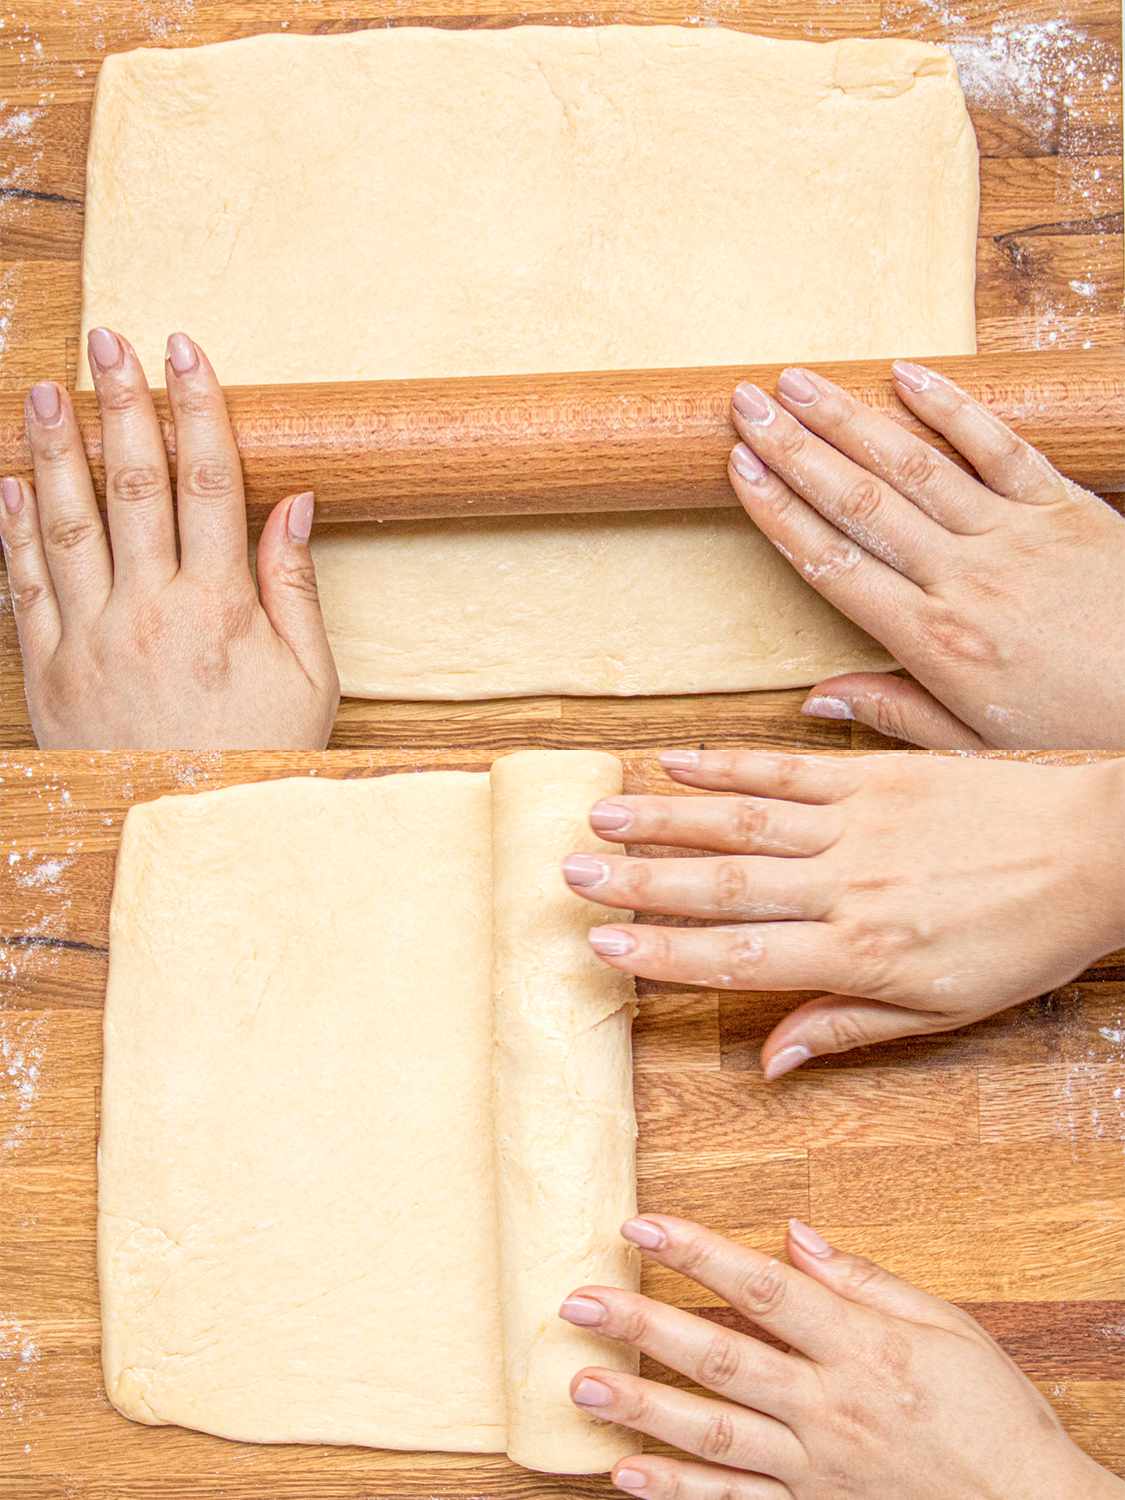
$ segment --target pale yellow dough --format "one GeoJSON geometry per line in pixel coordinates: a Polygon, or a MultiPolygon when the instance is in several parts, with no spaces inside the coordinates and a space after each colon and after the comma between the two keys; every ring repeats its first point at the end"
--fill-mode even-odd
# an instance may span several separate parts
{"type": "Polygon", "coordinates": [[[557,1320],[561,1298],[585,1281],[636,1287],[637,1268],[617,1229],[635,1209],[629,980],[597,963],[584,938],[599,911],[568,892],[557,865],[564,852],[594,844],[585,819],[592,801],[621,789],[620,762],[599,752],[526,752],[501,760],[491,775],[436,773],[355,780],[288,780],[161,800],[132,809],[126,821],[113,899],[99,1165],[98,1252],[105,1382],[112,1403],[138,1422],[178,1424],[245,1441],[354,1443],[397,1448],[508,1452],[526,1466],[569,1472],[599,1472],[636,1447],[636,1438],[584,1416],[568,1399],[568,1381],[585,1362],[633,1367],[627,1352],[557,1320]]]}
{"type": "MultiPolygon", "coordinates": [[[[765,39],[716,28],[610,26],[461,31],[403,27],[333,38],[263,37],[195,49],[144,50],[107,58],[100,77],[89,161],[82,330],[106,322],[133,337],[152,381],[162,381],[165,334],[183,326],[203,343],[228,384],[966,353],[974,350],[974,269],[978,187],[976,144],[952,60],[943,48],[904,39],[815,44],[765,39]]],[[[689,521],[553,520],[480,526],[359,527],[322,537],[315,550],[344,691],[373,697],[466,698],[537,692],[612,693],[691,692],[805,684],[830,671],[888,664],[885,654],[825,606],[740,516],[712,513],[689,521]]]]}

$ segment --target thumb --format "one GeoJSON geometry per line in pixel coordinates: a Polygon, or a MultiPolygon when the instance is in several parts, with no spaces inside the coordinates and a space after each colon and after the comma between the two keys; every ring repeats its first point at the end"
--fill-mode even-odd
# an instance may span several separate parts
{"type": "Polygon", "coordinates": [[[315,567],[309,545],[315,505],[313,493],[307,492],[282,500],[269,515],[260,537],[257,552],[257,581],[262,605],[275,631],[287,643],[309,678],[319,687],[332,685],[338,691],[338,681],[320,604],[315,567]]]}
{"type": "Polygon", "coordinates": [[[832,1246],[816,1231],[798,1220],[789,1220],[787,1250],[792,1264],[847,1300],[877,1312],[915,1323],[927,1323],[964,1333],[969,1326],[980,1329],[969,1316],[954,1306],[893,1275],[882,1267],[862,1257],[850,1255],[832,1246]]]}
{"type": "Polygon", "coordinates": [[[980,750],[988,747],[980,737],[912,679],[889,674],[848,674],[828,679],[814,687],[802,707],[802,713],[815,718],[854,720],[889,737],[907,741],[932,750],[980,750]]]}
{"type": "Polygon", "coordinates": [[[947,1025],[945,1017],[871,1000],[835,995],[825,995],[801,1005],[782,1020],[769,1035],[763,1045],[760,1058],[766,1080],[771,1082],[816,1057],[834,1054],[907,1036],[932,1032],[947,1025]]]}

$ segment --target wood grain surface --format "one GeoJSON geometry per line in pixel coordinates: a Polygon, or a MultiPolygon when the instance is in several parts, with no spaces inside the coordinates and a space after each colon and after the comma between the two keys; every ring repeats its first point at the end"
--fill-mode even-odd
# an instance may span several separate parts
{"type": "MultiPolygon", "coordinates": [[[[280,29],[325,33],[409,23],[458,27],[625,22],[719,23],[768,35],[822,40],[848,36],[917,36],[954,45],[982,153],[977,308],[981,351],[1108,348],[1122,342],[1121,15],[1119,0],[957,0],[706,0],[683,7],[661,0],[602,10],[574,1],[530,12],[515,0],[392,0],[108,0],[8,0],[0,44],[0,390],[20,392],[36,377],[72,381],[76,367],[85,153],[93,85],[104,54],[141,45],[191,45],[280,29]]],[[[333,744],[429,747],[658,743],[690,737],[814,747],[880,743],[867,731],[800,718],[801,693],[792,692],[646,702],[526,700],[481,705],[349,703],[340,715],[333,744]]],[[[31,745],[11,613],[0,588],[0,748],[31,745]]]]}
{"type": "MultiPolygon", "coordinates": [[[[783,365],[237,387],[227,390],[227,405],[240,454],[250,523],[263,523],[280,495],[300,492],[315,473],[318,522],[361,522],[738,506],[727,475],[730,449],[738,437],[730,418],[730,394],[741,379],[772,390],[783,365]]],[[[1018,422],[1023,435],[1074,481],[1098,492],[1125,492],[1125,352],[1122,348],[1011,352],[931,360],[930,364],[1006,422],[1018,422]]],[[[886,360],[820,363],[809,367],[958,460],[955,450],[915,419],[894,393],[886,360]]],[[[21,393],[0,393],[0,474],[25,472],[30,462],[21,393]]],[[[105,506],[105,470],[96,397],[84,391],[75,396],[76,414],[100,503],[105,506]]],[[[157,411],[174,473],[175,434],[166,393],[157,394],[157,411]]]]}
{"type": "MultiPolygon", "coordinates": [[[[970,1029],[826,1059],[771,1087],[763,1084],[755,1059],[768,1028],[800,997],[715,993],[644,983],[636,1043],[640,1206],[698,1217],[746,1243],[775,1253],[791,1214],[810,1220],[841,1245],[876,1258],[975,1313],[1053,1400],[1078,1442],[1125,1476],[1125,953],[1118,952],[1054,993],[970,1029]]],[[[101,1387],[94,1255],[95,1155],[109,900],[121,822],[130,804],[156,796],[292,774],[348,776],[439,767],[484,770],[492,752],[466,751],[204,756],[0,754],[0,1493],[16,1500],[360,1500],[364,1497],[576,1497],[613,1493],[605,1480],[554,1479],[523,1472],[499,1457],[414,1455],[311,1447],[260,1447],[128,1423],[109,1408],[101,1387]]],[[[650,1267],[646,1288],[726,1323],[732,1316],[696,1284],[650,1267]]],[[[667,786],[645,749],[624,752],[629,791],[667,786]]]]}

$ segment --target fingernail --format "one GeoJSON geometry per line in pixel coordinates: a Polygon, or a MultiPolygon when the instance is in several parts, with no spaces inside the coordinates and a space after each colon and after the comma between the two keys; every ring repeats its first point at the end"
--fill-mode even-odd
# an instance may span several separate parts
{"type": "Polygon", "coordinates": [[[638,1247],[653,1250],[663,1248],[667,1242],[666,1232],[658,1225],[644,1218],[633,1218],[623,1224],[621,1231],[622,1237],[638,1247]]]}
{"type": "Polygon", "coordinates": [[[594,887],[606,881],[609,876],[609,867],[605,862],[592,856],[576,854],[564,859],[562,867],[565,878],[569,884],[582,888],[594,887]]]}
{"type": "Polygon", "coordinates": [[[855,715],[849,702],[840,698],[828,696],[812,696],[805,701],[800,710],[802,714],[813,717],[836,720],[854,720],[855,715]]]}
{"type": "Polygon", "coordinates": [[[796,1069],[811,1058],[811,1051],[804,1046],[795,1044],[779,1051],[763,1066],[763,1075],[767,1081],[772,1081],[796,1069]]]}
{"type": "Polygon", "coordinates": [[[169,337],[167,345],[167,359],[176,375],[185,375],[195,371],[199,365],[198,351],[192,341],[184,333],[175,333],[169,337]]]}
{"type": "Polygon", "coordinates": [[[590,931],[588,938],[591,946],[598,954],[609,957],[624,957],[636,949],[636,941],[631,935],[621,929],[613,928],[595,928],[590,931]]]}
{"type": "Polygon", "coordinates": [[[639,1471],[628,1469],[621,1469],[613,1477],[613,1481],[616,1486],[627,1491],[636,1492],[646,1487],[649,1482],[647,1476],[639,1471]]]}
{"type": "Polygon", "coordinates": [[[748,382],[741,382],[736,388],[733,398],[734,407],[744,418],[758,425],[765,425],[773,420],[775,413],[774,407],[768,396],[758,387],[748,382]]]}
{"type": "Polygon", "coordinates": [[[0,491],[5,509],[10,515],[15,516],[20,511],[22,504],[22,489],[18,481],[14,478],[6,477],[0,483],[0,491]]]}
{"type": "Polygon", "coordinates": [[[311,535],[315,506],[315,500],[313,492],[305,492],[295,497],[290,504],[287,519],[287,532],[290,540],[300,544],[307,543],[311,535]]]}
{"type": "Polygon", "coordinates": [[[607,802],[599,802],[591,811],[589,819],[592,828],[598,832],[623,831],[633,821],[631,812],[623,806],[607,802]]]}
{"type": "Polygon", "coordinates": [[[931,373],[924,367],[913,362],[899,360],[893,363],[892,370],[895,378],[909,389],[915,392],[920,392],[926,389],[931,383],[931,373]]]}
{"type": "Polygon", "coordinates": [[[36,419],[43,425],[53,425],[61,419],[61,400],[58,387],[54,382],[47,381],[36,384],[30,391],[30,401],[36,419]]]}
{"type": "Polygon", "coordinates": [[[811,405],[817,401],[820,393],[809,377],[800,369],[786,369],[778,379],[778,388],[787,398],[800,405],[811,405]]]}
{"type": "Polygon", "coordinates": [[[700,755],[697,751],[674,750],[660,752],[659,760],[663,768],[669,771],[678,771],[685,772],[698,769],[700,764],[700,755]]]}
{"type": "Polygon", "coordinates": [[[115,368],[121,363],[123,351],[121,343],[113,332],[105,328],[95,328],[89,333],[88,346],[91,362],[98,370],[104,372],[115,368]]]}
{"type": "Polygon", "coordinates": [[[796,1219],[789,1219],[789,1234],[798,1246],[811,1255],[822,1258],[832,1254],[832,1247],[822,1236],[809,1226],[796,1219]]]}
{"type": "Polygon", "coordinates": [[[572,1398],[576,1404],[597,1408],[607,1406],[613,1401],[613,1391],[603,1382],[586,1377],[579,1381],[572,1398]]]}
{"type": "Polygon", "coordinates": [[[739,443],[731,450],[730,461],[736,472],[743,478],[752,483],[760,483],[769,472],[765,464],[745,444],[739,443]]]}
{"type": "Polygon", "coordinates": [[[598,1326],[606,1321],[607,1311],[603,1304],[591,1298],[575,1296],[565,1299],[560,1308],[560,1317],[578,1326],[589,1327],[598,1326]]]}

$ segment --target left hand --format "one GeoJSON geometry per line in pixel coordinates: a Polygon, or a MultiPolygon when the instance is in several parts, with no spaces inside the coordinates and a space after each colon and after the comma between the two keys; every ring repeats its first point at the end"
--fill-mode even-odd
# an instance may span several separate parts
{"type": "Polygon", "coordinates": [[[788,1241],[789,1266],[684,1220],[656,1214],[628,1221],[622,1234],[660,1264],[692,1277],[785,1347],[774,1346],[635,1293],[598,1286],[579,1287],[564,1303],[559,1314],[576,1325],[627,1344],[714,1394],[700,1395],[625,1373],[592,1367],[575,1374],[570,1397],[586,1411],[673,1445],[703,1462],[640,1453],[616,1464],[612,1478],[620,1490],[651,1500],[941,1500],[1123,1500],[1125,1485],[1083,1453],[1065,1433],[1055,1412],[993,1339],[966,1313],[857,1258],[835,1250],[807,1226],[791,1220],[788,1241]]]}
{"type": "Polygon", "coordinates": [[[574,891],[601,905],[719,922],[717,926],[600,925],[590,932],[590,944],[606,963],[633,975],[712,988],[829,991],[785,1017],[763,1044],[762,1063],[770,1080],[816,1056],[909,1035],[954,1029],[1052,989],[1125,941],[1125,895],[1119,870],[1125,844],[1125,759],[1074,767],[1052,767],[1008,761],[886,753],[836,758],[743,751],[674,751],[660,756],[667,772],[681,785],[739,796],[616,796],[594,806],[590,824],[604,840],[717,851],[714,857],[657,858],[580,854],[568,856],[562,871],[574,891]]]}
{"type": "Polygon", "coordinates": [[[884,674],[851,674],[822,681],[810,693],[803,712],[819,717],[855,719],[883,732],[930,748],[1118,748],[1125,743],[1125,519],[1057,471],[1041,453],[937,372],[904,361],[894,365],[895,393],[926,425],[944,435],[976,470],[969,474],[889,417],[875,412],[814,372],[791,368],[781,375],[776,399],[746,382],[735,392],[731,417],[743,441],[731,453],[730,482],[750,517],[814,589],[884,645],[915,680],[884,674]]]}

